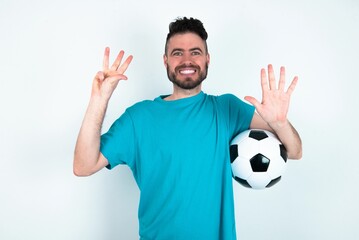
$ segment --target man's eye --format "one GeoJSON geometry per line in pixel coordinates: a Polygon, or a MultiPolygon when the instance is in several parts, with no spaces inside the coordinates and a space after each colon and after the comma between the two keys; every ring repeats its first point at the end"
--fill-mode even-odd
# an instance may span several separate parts
{"type": "Polygon", "coordinates": [[[173,56],[181,56],[184,55],[180,52],[175,52],[174,51],[173,56]]]}
{"type": "Polygon", "coordinates": [[[198,55],[202,54],[198,51],[194,51],[193,53],[192,51],[192,55],[198,55]]]}

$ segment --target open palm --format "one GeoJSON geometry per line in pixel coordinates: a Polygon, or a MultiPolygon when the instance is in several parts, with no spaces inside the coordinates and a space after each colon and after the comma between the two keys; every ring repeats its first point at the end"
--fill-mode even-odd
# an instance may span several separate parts
{"type": "Polygon", "coordinates": [[[252,96],[246,96],[245,99],[249,102],[254,105],[259,115],[272,127],[280,125],[287,121],[287,116],[291,95],[294,90],[298,80],[298,77],[294,77],[294,78],[286,92],[285,90],[285,68],[283,67],[280,68],[280,75],[278,87],[277,86],[272,65],[268,65],[268,79],[265,69],[261,69],[261,77],[262,97],[262,101],[260,102],[252,96]]]}

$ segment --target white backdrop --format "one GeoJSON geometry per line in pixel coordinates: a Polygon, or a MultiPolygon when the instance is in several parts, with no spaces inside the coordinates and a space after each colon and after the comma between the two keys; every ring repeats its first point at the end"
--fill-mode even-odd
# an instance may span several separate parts
{"type": "Polygon", "coordinates": [[[103,50],[107,46],[112,47],[112,58],[121,48],[135,57],[127,73],[129,81],[120,83],[111,101],[105,121],[104,130],[130,105],[142,99],[152,99],[171,90],[162,61],[162,56],[169,22],[180,16],[192,16],[202,20],[209,34],[208,44],[211,55],[211,63],[208,78],[202,87],[209,94],[233,93],[240,97],[247,95],[260,96],[259,69],[272,62],[277,73],[281,65],[286,65],[288,77],[299,76],[299,82],[293,95],[289,117],[301,135],[304,146],[303,161],[289,161],[287,171],[278,185],[268,190],[259,191],[249,190],[235,184],[237,234],[239,239],[309,239],[355,239],[359,234],[359,189],[357,185],[359,178],[358,139],[358,108],[359,2],[355,0],[300,0],[287,1],[283,0],[183,1],[174,2],[163,0],[152,1],[92,0],[25,1],[0,0],[0,109],[1,113],[0,124],[0,239],[9,240],[31,239],[44,240],[52,239],[87,240],[138,239],[137,209],[139,192],[129,169],[125,165],[112,171],[104,170],[88,178],[78,178],[72,175],[72,156],[77,135],[89,98],[92,78],[101,67],[103,50]]]}

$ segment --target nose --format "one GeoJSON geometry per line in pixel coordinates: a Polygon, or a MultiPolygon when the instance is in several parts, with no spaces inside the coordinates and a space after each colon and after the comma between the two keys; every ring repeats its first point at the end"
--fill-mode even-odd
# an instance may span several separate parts
{"type": "Polygon", "coordinates": [[[184,53],[182,57],[182,63],[188,65],[192,65],[193,63],[193,61],[191,53],[184,53]]]}

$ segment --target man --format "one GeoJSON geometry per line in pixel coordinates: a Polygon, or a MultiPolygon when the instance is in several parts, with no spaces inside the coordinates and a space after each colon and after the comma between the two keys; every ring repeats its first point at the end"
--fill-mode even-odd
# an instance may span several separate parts
{"type": "Polygon", "coordinates": [[[287,149],[289,158],[300,159],[302,150],[300,137],[287,119],[290,97],[297,82],[296,76],[286,92],[284,91],[285,77],[285,68],[281,68],[278,88],[277,89],[272,66],[268,65],[268,80],[266,70],[261,69],[261,78],[263,97],[261,102],[252,97],[245,97],[254,107],[229,94],[218,96],[207,95],[202,90],[202,81],[206,78],[210,57],[206,43],[207,35],[202,23],[197,19],[180,18],[170,24],[170,30],[167,37],[165,51],[163,58],[169,79],[173,84],[173,92],[169,95],[160,96],[153,100],[140,102],[129,108],[113,124],[108,132],[101,136],[100,132],[109,99],[120,80],[128,80],[124,74],[132,59],[131,55],[121,64],[125,52],[120,52],[112,66],[109,66],[109,47],[104,52],[103,70],[97,73],[94,79],[90,101],[76,144],[74,160],[74,174],[80,176],[88,176],[105,167],[110,169],[119,164],[127,164],[131,169],[141,192],[138,215],[139,219],[139,233],[141,239],[236,239],[232,182],[229,154],[229,144],[233,137],[249,128],[258,128],[272,131],[279,137],[287,149]]]}

